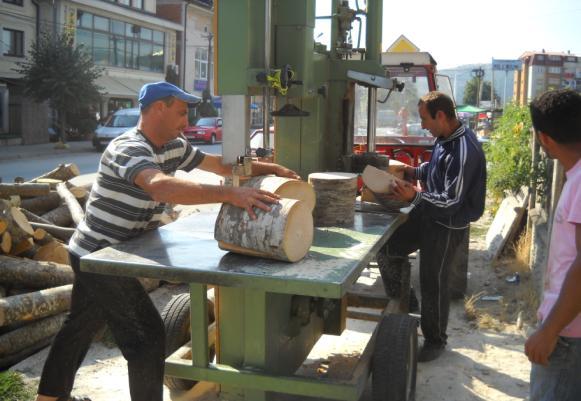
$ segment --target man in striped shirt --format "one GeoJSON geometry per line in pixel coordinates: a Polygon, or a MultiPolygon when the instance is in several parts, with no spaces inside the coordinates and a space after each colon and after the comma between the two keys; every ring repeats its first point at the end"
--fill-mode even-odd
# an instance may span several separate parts
{"type": "MultiPolygon", "coordinates": [[[[69,244],[71,264],[75,273],[70,314],[55,338],[45,365],[39,386],[37,401],[52,401],[91,400],[87,398],[71,397],[74,377],[88,350],[94,335],[107,324],[128,363],[131,400],[136,401],[163,401],[163,375],[165,352],[165,339],[164,326],[160,316],[141,284],[135,278],[110,276],[80,272],[79,258],[104,247],[133,238],[160,225],[160,218],[166,203],[197,204],[225,202],[246,209],[252,218],[256,218],[254,208],[269,210],[269,204],[277,202],[278,196],[266,191],[242,187],[238,188],[200,184],[193,181],[174,177],[173,173],[179,169],[188,171],[197,168],[225,176],[231,174],[232,166],[223,163],[220,156],[206,154],[192,147],[181,133],[187,125],[188,103],[198,103],[199,99],[166,82],[146,84],[141,90],[139,99],[141,115],[138,126],[113,140],[104,152],[100,162],[97,178],[86,206],[85,218],[79,225],[69,244]]],[[[299,178],[294,172],[277,164],[253,162],[252,170],[255,175],[272,174],[292,178],[299,178]]]]}
{"type": "Polygon", "coordinates": [[[449,269],[464,251],[462,246],[469,234],[469,225],[483,214],[486,188],[486,165],[484,153],[474,133],[457,120],[453,100],[441,92],[430,92],[419,100],[418,109],[423,128],[428,130],[436,139],[430,161],[422,163],[419,167],[402,166],[405,177],[411,180],[419,180],[422,184],[422,190],[409,183],[396,183],[393,189],[395,199],[410,202],[415,206],[405,224],[400,226],[388,242],[385,252],[378,255],[383,280],[389,296],[399,296],[402,269],[409,269],[408,254],[420,249],[421,325],[424,341],[417,360],[423,362],[435,359],[444,351],[447,340],[447,328],[450,299],[448,285],[449,269]]]}

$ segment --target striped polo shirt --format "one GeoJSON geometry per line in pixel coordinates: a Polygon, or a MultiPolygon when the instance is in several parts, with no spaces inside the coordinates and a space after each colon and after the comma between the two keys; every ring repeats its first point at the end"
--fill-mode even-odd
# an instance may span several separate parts
{"type": "Polygon", "coordinates": [[[200,164],[206,155],[196,148],[192,147],[185,138],[179,137],[167,143],[162,148],[157,148],[135,127],[113,140],[106,149],[101,158],[97,176],[86,205],[85,216],[78,226],[69,243],[69,251],[80,257],[113,244],[128,240],[159,226],[161,216],[166,204],[153,200],[150,195],[134,183],[137,174],[146,169],[155,169],[172,176],[176,170],[190,171],[200,164]]]}

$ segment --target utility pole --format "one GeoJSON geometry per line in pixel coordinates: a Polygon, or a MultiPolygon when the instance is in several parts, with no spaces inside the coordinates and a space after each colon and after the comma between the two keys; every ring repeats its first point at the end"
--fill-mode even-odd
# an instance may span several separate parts
{"type": "Polygon", "coordinates": [[[479,67],[472,70],[472,75],[477,78],[477,102],[476,107],[480,107],[481,89],[481,81],[485,74],[485,71],[481,68],[483,67],[479,67]]]}

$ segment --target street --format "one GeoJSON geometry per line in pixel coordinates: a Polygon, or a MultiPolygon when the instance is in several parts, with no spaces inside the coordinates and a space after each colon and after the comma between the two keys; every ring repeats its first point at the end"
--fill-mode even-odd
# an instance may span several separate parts
{"type": "MultiPolygon", "coordinates": [[[[94,150],[91,144],[87,141],[86,151],[55,154],[48,154],[40,156],[34,156],[11,160],[0,161],[0,176],[3,182],[12,182],[15,177],[22,177],[26,180],[32,179],[54,168],[59,164],[64,163],[75,163],[78,167],[81,174],[85,174],[96,173],[101,153],[94,150]]],[[[200,144],[196,146],[201,150],[207,153],[222,154],[222,144],[210,145],[200,144]]]]}

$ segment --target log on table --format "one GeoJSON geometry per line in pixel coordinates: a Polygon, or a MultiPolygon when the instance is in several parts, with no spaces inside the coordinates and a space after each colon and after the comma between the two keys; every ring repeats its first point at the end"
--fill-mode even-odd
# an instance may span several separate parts
{"type": "Polygon", "coordinates": [[[50,191],[50,185],[46,184],[28,183],[24,183],[20,184],[16,183],[12,184],[8,183],[0,184],[0,198],[8,198],[13,195],[18,195],[21,197],[34,197],[38,196],[47,195],[50,191]]]}
{"type": "Polygon", "coordinates": [[[36,321],[0,336],[0,358],[4,358],[10,355],[24,350],[45,339],[53,337],[60,329],[67,316],[66,312],[61,314],[49,317],[36,321]]]}
{"type": "Polygon", "coordinates": [[[34,243],[40,245],[45,245],[51,242],[55,241],[55,238],[43,228],[36,228],[33,235],[34,243]]]}
{"type": "Polygon", "coordinates": [[[0,284],[12,286],[39,289],[56,287],[73,283],[74,279],[74,273],[70,266],[51,262],[35,261],[27,259],[4,256],[0,256],[0,284]]]}
{"type": "Polygon", "coordinates": [[[69,255],[67,247],[63,244],[57,241],[53,241],[39,247],[36,251],[33,257],[34,261],[39,261],[54,262],[54,263],[70,265],[69,255]]]}
{"type": "Polygon", "coordinates": [[[67,181],[79,175],[80,172],[77,166],[73,162],[68,164],[60,164],[54,169],[29,181],[31,182],[35,182],[39,180],[48,178],[51,179],[55,179],[63,181],[67,181]]]}
{"type": "Polygon", "coordinates": [[[271,211],[267,212],[260,210],[256,211],[257,219],[253,221],[245,210],[228,204],[223,204],[216,220],[215,231],[215,239],[219,241],[220,248],[238,253],[292,262],[298,261],[304,257],[312,244],[313,236],[313,224],[312,213],[308,205],[298,200],[282,198],[279,204],[271,205],[271,211]]]}
{"type": "Polygon", "coordinates": [[[40,216],[42,218],[57,226],[66,227],[70,225],[73,221],[71,214],[67,205],[62,205],[40,216]]]}
{"type": "Polygon", "coordinates": [[[58,193],[54,191],[50,191],[47,195],[24,199],[20,202],[20,207],[38,215],[46,213],[60,206],[61,204],[61,199],[58,193]]]}
{"type": "Polygon", "coordinates": [[[67,184],[62,183],[57,185],[57,191],[62,200],[63,200],[69,209],[73,222],[77,225],[83,220],[84,216],[84,212],[77,199],[69,190],[66,185],[67,184]]]}
{"type": "Polygon", "coordinates": [[[65,227],[61,227],[50,224],[45,224],[38,222],[30,222],[31,226],[36,229],[40,228],[45,230],[45,231],[61,241],[68,242],[74,233],[76,229],[65,227]]]}
{"type": "Polygon", "coordinates": [[[65,312],[70,308],[72,285],[67,285],[8,297],[0,299],[0,327],[16,323],[31,321],[65,312]]]}
{"type": "Polygon", "coordinates": [[[6,231],[1,235],[0,240],[0,249],[4,254],[8,254],[12,248],[12,237],[10,233],[6,231]]]}
{"type": "Polygon", "coordinates": [[[348,226],[354,223],[355,201],[357,189],[357,174],[337,172],[322,172],[309,174],[308,182],[313,185],[316,195],[317,203],[313,213],[314,217],[315,226],[348,226]]]}
{"type": "Polygon", "coordinates": [[[315,206],[316,200],[315,192],[313,188],[309,183],[299,180],[275,176],[273,175],[266,176],[257,176],[250,179],[244,183],[244,186],[265,190],[276,194],[283,198],[296,199],[305,202],[308,207],[313,210],[315,206]]]}

